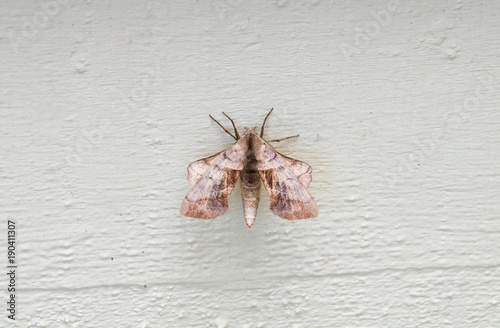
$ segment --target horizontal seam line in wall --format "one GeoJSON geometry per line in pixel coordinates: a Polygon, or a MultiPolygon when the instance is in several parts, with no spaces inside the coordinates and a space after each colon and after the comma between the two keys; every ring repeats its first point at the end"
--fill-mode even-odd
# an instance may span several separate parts
{"type": "MultiPolygon", "coordinates": [[[[274,281],[274,278],[283,280],[284,279],[318,278],[333,277],[360,276],[365,276],[381,274],[387,272],[398,272],[425,273],[439,271],[448,271],[452,270],[467,271],[490,269],[495,269],[500,267],[500,264],[492,264],[490,265],[485,264],[481,265],[457,265],[440,267],[440,266],[415,267],[397,268],[388,268],[366,271],[360,271],[344,272],[333,274],[313,274],[305,276],[291,275],[285,276],[271,277],[267,276],[265,280],[274,281]]],[[[168,283],[164,282],[160,282],[140,284],[107,284],[79,287],[38,288],[24,288],[19,290],[23,292],[48,291],[73,291],[78,290],[106,288],[137,288],[146,289],[153,286],[192,286],[209,285],[217,282],[217,280],[199,280],[183,281],[185,280],[168,283]]],[[[256,289],[265,288],[263,285],[258,285],[256,289]]],[[[219,281],[230,282],[227,278],[219,281]]],[[[256,286],[260,281],[255,281],[256,286]]]]}

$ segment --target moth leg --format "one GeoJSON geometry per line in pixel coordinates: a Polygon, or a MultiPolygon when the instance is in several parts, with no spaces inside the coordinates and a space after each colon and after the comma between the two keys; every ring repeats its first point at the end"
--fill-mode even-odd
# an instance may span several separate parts
{"type": "Polygon", "coordinates": [[[269,116],[273,110],[275,108],[271,108],[271,109],[265,118],[261,128],[260,137],[262,138],[263,136],[265,124],[269,116]]]}
{"type": "Polygon", "coordinates": [[[233,126],[237,139],[240,139],[240,136],[238,132],[234,122],[226,113],[222,112],[223,114],[224,115],[230,120],[233,126]]]}
{"type": "Polygon", "coordinates": [[[266,142],[279,142],[287,139],[296,138],[294,137],[299,137],[299,135],[293,135],[295,136],[291,136],[283,138],[277,139],[269,140],[266,142]]]}
{"type": "Polygon", "coordinates": [[[209,115],[211,119],[215,121],[223,130],[236,140],[238,140],[238,138],[236,137],[230,132],[220,123],[210,115],[209,115]]]}

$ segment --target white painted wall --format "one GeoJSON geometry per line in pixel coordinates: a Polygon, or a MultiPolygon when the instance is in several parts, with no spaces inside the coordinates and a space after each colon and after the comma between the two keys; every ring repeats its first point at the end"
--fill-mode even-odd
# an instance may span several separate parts
{"type": "MultiPolygon", "coordinates": [[[[2,267],[6,270],[7,219],[17,221],[17,321],[8,320],[4,309],[0,319],[9,326],[32,327],[500,327],[500,113],[499,1],[343,1],[305,0],[255,1],[228,0],[206,1],[8,1],[0,6],[0,109],[0,198],[2,267]],[[267,138],[277,138],[299,133],[302,137],[279,144],[277,150],[313,165],[314,171],[311,189],[321,210],[319,218],[290,223],[271,214],[267,194],[263,196],[255,228],[248,230],[244,224],[239,189],[234,190],[227,215],[208,222],[179,216],[179,205],[189,189],[185,168],[192,161],[215,153],[230,145],[233,140],[208,118],[209,113],[222,120],[221,110],[233,116],[239,127],[259,125],[270,107],[276,107],[268,122],[267,138]]],[[[8,277],[3,273],[0,286],[3,308],[8,298],[8,277]]]]}

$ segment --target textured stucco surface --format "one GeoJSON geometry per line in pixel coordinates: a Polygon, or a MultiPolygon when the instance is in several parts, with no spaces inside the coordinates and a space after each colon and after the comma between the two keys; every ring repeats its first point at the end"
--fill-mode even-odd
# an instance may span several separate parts
{"type": "MultiPolygon", "coordinates": [[[[13,219],[18,223],[18,311],[16,323],[6,319],[7,311],[1,311],[0,323],[28,327],[500,327],[500,42],[500,1],[326,1],[322,0],[238,1],[40,1],[3,1],[0,10],[0,181],[1,245],[6,245],[6,220],[13,219]],[[319,206],[320,217],[293,223],[273,216],[264,191],[254,229],[245,228],[239,189],[235,187],[227,214],[209,222],[179,216],[179,205],[189,189],[185,169],[190,162],[217,152],[231,145],[231,139],[208,117],[209,113],[222,120],[221,110],[233,116],[239,127],[259,125],[270,107],[276,107],[268,122],[267,138],[277,138],[300,133],[301,137],[277,144],[278,151],[309,163],[314,168],[311,190],[319,206]]],[[[7,278],[3,273],[0,283],[2,305],[7,299],[7,278]]],[[[0,262],[5,269],[7,260],[3,254],[0,262]]]]}

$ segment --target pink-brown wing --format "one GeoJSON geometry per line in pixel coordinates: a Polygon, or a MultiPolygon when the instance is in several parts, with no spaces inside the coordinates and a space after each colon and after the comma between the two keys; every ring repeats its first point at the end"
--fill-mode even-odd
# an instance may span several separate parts
{"type": "Polygon", "coordinates": [[[243,167],[243,160],[244,152],[241,146],[237,143],[221,154],[196,183],[188,193],[182,202],[180,210],[181,215],[195,218],[206,219],[212,219],[225,213],[228,208],[228,198],[234,187],[239,176],[240,171],[243,167]]]}
{"type": "Polygon", "coordinates": [[[312,170],[311,166],[304,162],[288,157],[276,152],[290,169],[302,184],[308,189],[312,180],[312,170]]]}
{"type": "MultiPolygon", "coordinates": [[[[306,180],[304,177],[305,184],[301,182],[288,165],[287,166],[286,160],[275,151],[262,139],[256,136],[252,144],[257,163],[257,168],[266,189],[270,197],[270,208],[273,213],[281,218],[290,220],[303,219],[317,217],[318,213],[318,208],[313,198],[305,186],[310,184],[310,177],[306,180]]],[[[304,171],[304,176],[310,175],[304,166],[300,172],[304,171]]]]}
{"type": "Polygon", "coordinates": [[[194,186],[203,176],[208,170],[217,160],[221,156],[224,151],[222,151],[212,156],[201,159],[191,163],[187,168],[188,172],[188,180],[191,186],[194,186]]]}

